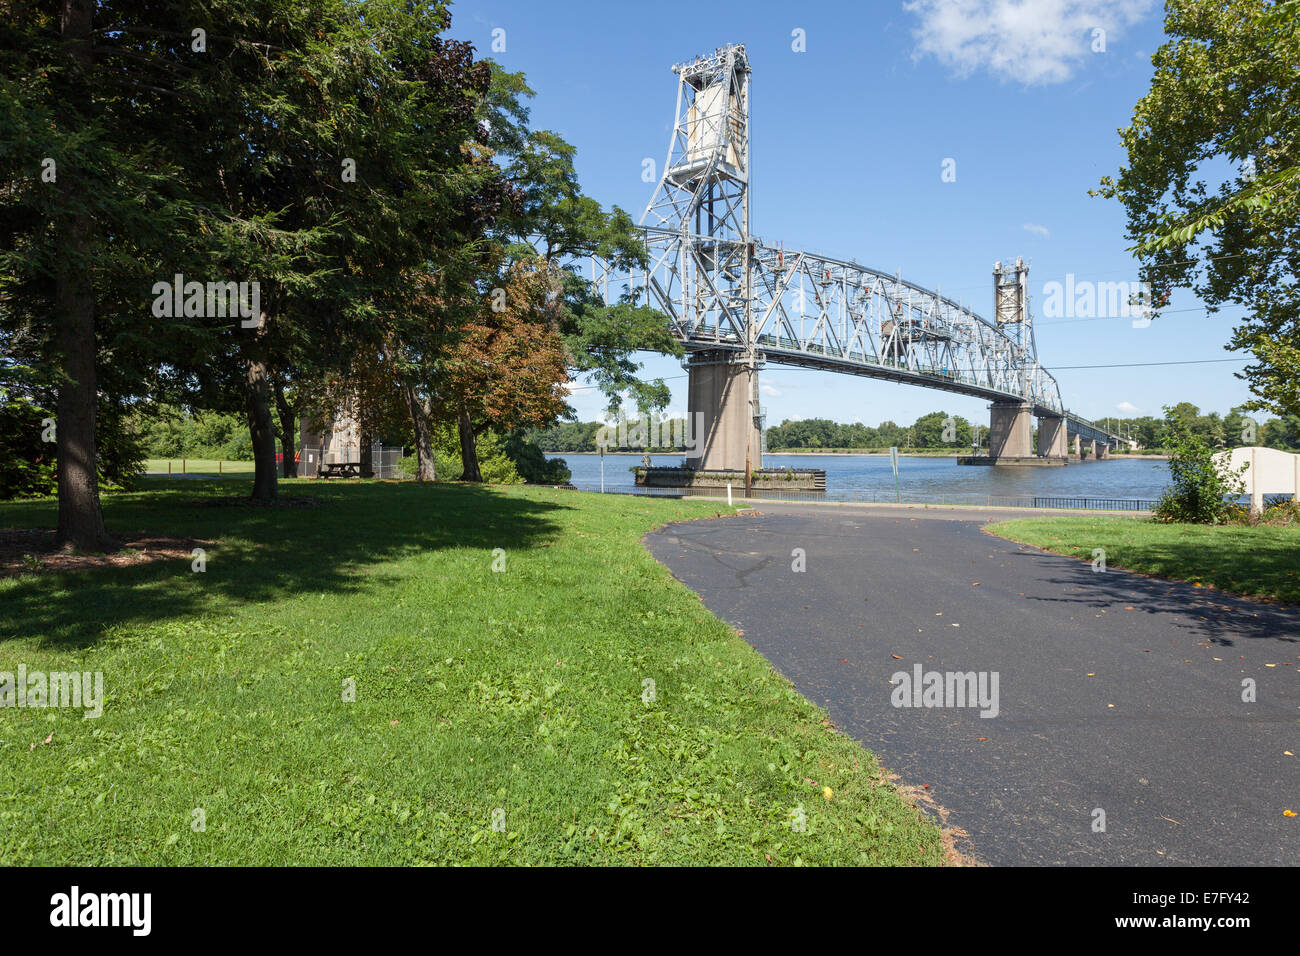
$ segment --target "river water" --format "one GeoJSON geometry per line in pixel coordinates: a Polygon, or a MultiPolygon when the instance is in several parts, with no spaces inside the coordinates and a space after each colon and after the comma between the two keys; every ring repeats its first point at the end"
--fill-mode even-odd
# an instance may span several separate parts
{"type": "MultiPolygon", "coordinates": [[[[762,461],[765,468],[818,468],[826,470],[826,499],[894,500],[899,493],[904,501],[926,501],[951,498],[955,503],[977,503],[978,497],[1039,496],[1154,500],[1160,496],[1169,480],[1165,461],[1118,457],[1099,461],[1090,460],[1061,467],[959,466],[954,458],[899,456],[898,492],[888,456],[847,455],[825,456],[767,454],[762,461]]],[[[560,454],[547,457],[564,459],[572,473],[572,483],[582,489],[599,489],[601,481],[601,457],[587,454],[560,454]]],[[[605,485],[608,490],[627,491],[635,486],[629,469],[641,463],[638,455],[607,455],[604,460],[605,485]]],[[[653,455],[653,465],[680,465],[683,459],[678,455],[653,455]]]]}

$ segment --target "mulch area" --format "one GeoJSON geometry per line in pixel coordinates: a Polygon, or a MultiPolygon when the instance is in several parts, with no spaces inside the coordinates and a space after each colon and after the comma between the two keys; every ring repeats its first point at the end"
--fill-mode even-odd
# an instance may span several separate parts
{"type": "Polygon", "coordinates": [[[142,532],[122,535],[123,550],[112,554],[82,553],[60,547],[56,542],[56,531],[47,529],[19,529],[15,530],[0,530],[0,578],[30,573],[48,573],[99,567],[121,567],[174,558],[192,559],[193,548],[211,549],[215,543],[199,539],[175,537],[142,532]]]}

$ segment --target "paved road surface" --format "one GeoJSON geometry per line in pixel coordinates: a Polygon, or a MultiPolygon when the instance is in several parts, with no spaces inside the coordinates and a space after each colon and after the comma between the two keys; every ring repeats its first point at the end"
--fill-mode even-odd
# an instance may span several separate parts
{"type": "Polygon", "coordinates": [[[949,810],[948,824],[970,834],[958,847],[989,864],[1300,864],[1300,817],[1284,817],[1286,808],[1300,813],[1300,755],[1300,720],[1300,609],[1271,607],[1192,587],[1112,570],[1095,573],[1087,563],[1038,551],[986,534],[980,524],[1008,514],[897,508],[854,508],[765,503],[760,514],[673,524],[646,538],[651,552],[811,698],[909,784],[929,784],[936,803],[949,810]],[[904,708],[891,705],[895,672],[912,673],[916,662],[926,671],[997,672],[999,714],[983,719],[975,708],[904,708]],[[1243,678],[1256,681],[1258,703],[1242,702],[1243,678]],[[806,572],[791,571],[796,547],[806,552],[806,572]],[[1093,832],[1095,809],[1105,810],[1106,832],[1093,832]]]}

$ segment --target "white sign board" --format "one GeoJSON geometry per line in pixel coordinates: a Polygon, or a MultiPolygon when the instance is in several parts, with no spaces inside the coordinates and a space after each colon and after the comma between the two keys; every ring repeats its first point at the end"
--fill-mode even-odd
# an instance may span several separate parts
{"type": "Polygon", "coordinates": [[[1264,494],[1289,494],[1300,500],[1300,455],[1261,446],[1244,446],[1216,454],[1215,460],[1221,470],[1236,472],[1244,465],[1249,466],[1242,477],[1245,493],[1250,495],[1252,512],[1262,511],[1264,494]]]}

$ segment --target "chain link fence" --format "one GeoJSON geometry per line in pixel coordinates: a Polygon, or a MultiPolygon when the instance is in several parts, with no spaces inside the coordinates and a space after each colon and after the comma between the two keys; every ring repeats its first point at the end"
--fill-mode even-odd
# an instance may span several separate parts
{"type": "MultiPolygon", "coordinates": [[[[327,452],[322,459],[317,448],[304,449],[300,452],[298,472],[301,477],[318,477],[321,464],[334,464],[359,463],[360,459],[359,450],[350,447],[341,453],[327,452]]],[[[404,477],[399,467],[399,463],[403,457],[403,449],[399,446],[385,446],[381,444],[374,444],[371,453],[371,464],[374,478],[397,479],[404,477]]]]}

